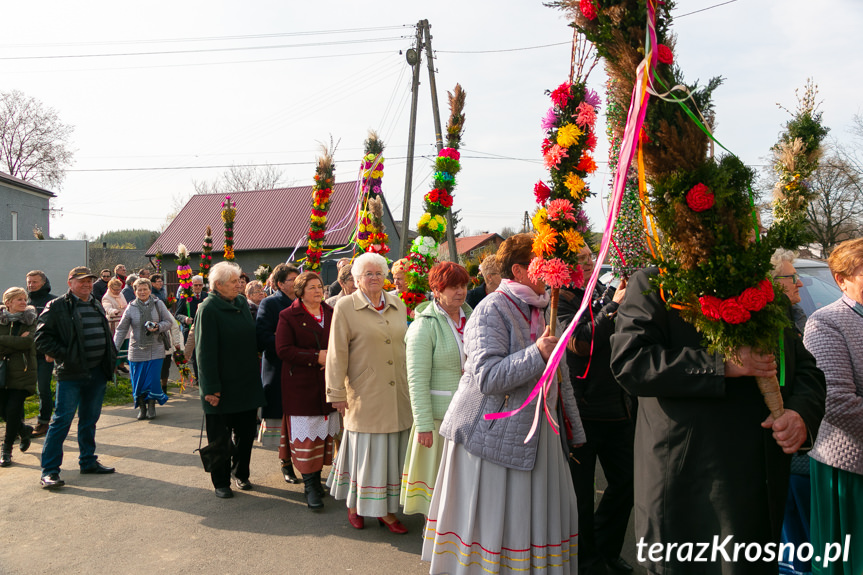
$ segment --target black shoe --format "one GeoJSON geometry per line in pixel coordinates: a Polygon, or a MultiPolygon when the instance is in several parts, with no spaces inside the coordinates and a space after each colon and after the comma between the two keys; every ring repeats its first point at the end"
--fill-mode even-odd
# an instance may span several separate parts
{"type": "Polygon", "coordinates": [[[324,483],[322,483],[321,474],[320,470],[314,474],[316,480],[313,484],[313,486],[316,490],[318,494],[321,499],[326,498],[327,494],[324,483]]]}
{"type": "Polygon", "coordinates": [[[40,482],[42,488],[47,489],[54,489],[62,487],[65,485],[65,482],[60,478],[58,473],[50,473],[41,477],[40,482]]]}
{"type": "Polygon", "coordinates": [[[4,446],[2,447],[2,451],[0,451],[0,467],[8,467],[12,465],[11,450],[11,446],[4,446]]]}
{"type": "Polygon", "coordinates": [[[21,452],[26,452],[31,445],[31,441],[33,429],[30,425],[24,425],[20,431],[20,440],[19,447],[21,452]]]}
{"type": "Polygon", "coordinates": [[[284,479],[287,483],[292,484],[298,484],[302,481],[296,477],[294,470],[291,464],[290,463],[282,466],[282,471],[284,479]]]}
{"type": "Polygon", "coordinates": [[[320,486],[320,481],[317,474],[303,474],[304,486],[304,492],[307,502],[308,507],[313,510],[318,510],[324,507],[323,503],[315,485],[320,486]]]}
{"type": "Polygon", "coordinates": [[[80,471],[81,474],[110,474],[115,472],[115,468],[109,467],[103,465],[97,461],[94,465],[86,468],[81,468],[80,471]]]}
{"type": "Polygon", "coordinates": [[[617,558],[610,560],[606,560],[607,567],[615,572],[622,573],[630,573],[633,571],[633,567],[621,557],[619,555],[617,558]]]}
{"type": "Polygon", "coordinates": [[[36,427],[31,434],[32,438],[40,437],[46,435],[49,428],[49,424],[45,423],[38,423],[36,427]]]}
{"type": "Polygon", "coordinates": [[[215,488],[215,495],[219,498],[225,499],[230,498],[234,496],[233,492],[230,487],[221,487],[219,488],[215,488]]]}
{"type": "Polygon", "coordinates": [[[252,490],[252,484],[247,480],[243,480],[239,478],[235,478],[235,483],[238,489],[245,491],[252,490]]]}

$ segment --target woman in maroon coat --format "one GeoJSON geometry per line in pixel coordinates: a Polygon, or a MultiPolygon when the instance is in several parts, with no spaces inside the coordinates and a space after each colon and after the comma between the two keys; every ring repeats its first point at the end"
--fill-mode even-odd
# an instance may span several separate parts
{"type": "Polygon", "coordinates": [[[284,414],[290,418],[290,446],[293,465],[303,476],[307,503],[310,509],[317,510],[323,507],[322,497],[321,472],[323,466],[332,464],[334,438],[340,430],[340,422],[335,409],[326,400],[326,389],[324,373],[333,309],[323,302],[324,290],[320,277],[315,272],[304,272],[295,279],[294,287],[297,298],[289,307],[280,312],[275,341],[276,352],[282,361],[281,382],[284,414]]]}

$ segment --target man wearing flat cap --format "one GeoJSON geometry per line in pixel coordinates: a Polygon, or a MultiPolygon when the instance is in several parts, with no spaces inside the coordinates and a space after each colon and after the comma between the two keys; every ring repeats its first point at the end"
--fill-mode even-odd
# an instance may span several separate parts
{"type": "Polygon", "coordinates": [[[80,266],[71,270],[68,277],[69,290],[63,295],[47,303],[44,311],[38,318],[35,340],[38,351],[54,359],[57,374],[56,407],[43,445],[41,487],[48,489],[61,488],[65,483],[59,476],[63,455],[62,447],[77,409],[79,418],[78,424],[79,464],[81,474],[105,474],[114,472],[114,468],[101,465],[95,453],[95,434],[108,379],[113,375],[116,353],[105,311],[92,294],[94,276],[87,267],[80,266]]]}

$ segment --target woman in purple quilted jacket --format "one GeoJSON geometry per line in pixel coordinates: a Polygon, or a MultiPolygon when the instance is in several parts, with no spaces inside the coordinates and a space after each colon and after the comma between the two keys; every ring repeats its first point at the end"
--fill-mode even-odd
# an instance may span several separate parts
{"type": "Polygon", "coordinates": [[[827,543],[843,544],[840,559],[827,566],[813,562],[813,573],[852,575],[863,573],[863,238],[843,242],[833,252],[827,262],[843,294],[841,299],[813,313],[807,322],[804,344],[815,357],[819,368],[824,372],[827,384],[826,411],[819,430],[816,442],[810,454],[810,466],[812,487],[811,512],[811,538],[815,550],[824,550],[827,543]]]}

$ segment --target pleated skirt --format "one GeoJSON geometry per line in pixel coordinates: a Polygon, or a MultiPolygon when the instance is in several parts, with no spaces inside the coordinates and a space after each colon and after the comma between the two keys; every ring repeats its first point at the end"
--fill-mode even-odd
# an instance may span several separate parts
{"type": "Polygon", "coordinates": [[[828,544],[841,545],[840,559],[825,566],[813,558],[812,565],[812,573],[819,575],[860,575],[863,571],[863,476],[822,463],[810,457],[811,499],[811,534],[815,555],[821,555],[828,544]]]}
{"type": "Polygon", "coordinates": [[[576,500],[568,467],[559,440],[543,419],[538,442],[536,463],[532,471],[513,470],[485,460],[466,451],[462,445],[445,440],[442,459],[425,529],[422,559],[431,562],[430,573],[434,575],[537,573],[559,575],[577,574],[578,518],[576,500]]]}
{"type": "Polygon", "coordinates": [[[405,457],[405,464],[401,482],[400,501],[404,514],[419,514],[428,515],[435,483],[443,452],[443,446],[444,438],[439,435],[441,420],[434,420],[434,438],[432,446],[428,448],[419,444],[417,440],[417,433],[415,425],[410,429],[410,439],[405,457]]]}
{"type": "Polygon", "coordinates": [[[411,431],[406,429],[402,431],[387,433],[363,433],[345,430],[338,453],[327,482],[331,495],[338,500],[345,499],[347,508],[356,508],[358,515],[373,517],[381,517],[398,511],[400,486],[405,454],[411,431]]]}

